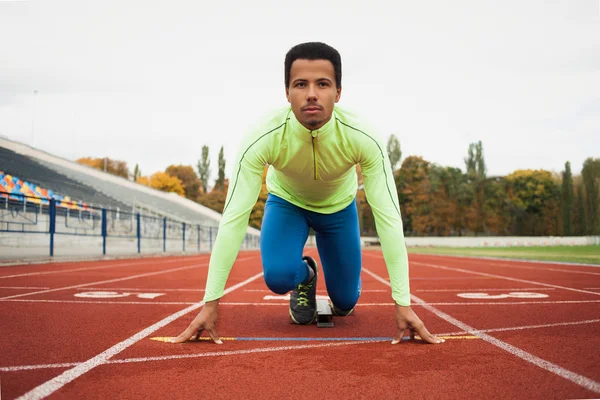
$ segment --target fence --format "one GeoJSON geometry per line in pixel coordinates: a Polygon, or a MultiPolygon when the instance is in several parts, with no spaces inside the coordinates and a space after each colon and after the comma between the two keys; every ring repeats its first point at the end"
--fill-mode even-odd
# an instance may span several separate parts
{"type": "MultiPolygon", "coordinates": [[[[18,253],[17,249],[23,249],[21,256],[27,256],[27,249],[33,252],[41,247],[46,247],[46,255],[53,257],[57,248],[57,241],[61,241],[61,248],[72,248],[63,252],[84,254],[95,253],[100,250],[102,255],[113,254],[152,252],[211,252],[219,226],[192,224],[170,218],[144,215],[139,212],[124,212],[119,210],[95,207],[79,202],[54,200],[10,193],[0,192],[0,250],[5,256],[12,257],[8,252],[18,253]],[[61,240],[67,237],[71,240],[61,240]]],[[[259,247],[259,235],[246,234],[242,247],[248,249],[259,247]]]]}

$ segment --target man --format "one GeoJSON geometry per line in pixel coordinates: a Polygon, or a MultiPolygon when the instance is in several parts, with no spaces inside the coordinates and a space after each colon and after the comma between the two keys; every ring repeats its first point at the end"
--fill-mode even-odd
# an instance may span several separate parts
{"type": "Polygon", "coordinates": [[[316,233],[317,245],[329,297],[334,315],[345,316],[352,312],[361,292],[360,270],[362,265],[359,227],[355,199],[357,188],[356,164],[360,165],[364,180],[364,189],[372,210],[391,282],[397,328],[392,344],[399,343],[406,329],[416,332],[428,343],[440,343],[444,341],[430,334],[411,308],[408,273],[408,260],[398,199],[390,163],[382,141],[352,114],[335,106],[341,95],[341,58],[337,50],[323,43],[311,42],[297,45],[288,51],[285,60],[285,77],[286,97],[291,106],[268,115],[246,138],[239,151],[230,183],[222,218],[210,261],[203,308],[185,331],[171,341],[177,343],[197,338],[205,329],[216,344],[222,343],[215,329],[219,301],[245,234],[249,216],[261,190],[263,167],[268,164],[267,184],[268,194],[261,232],[261,251],[265,283],[274,292],[282,295],[291,291],[289,314],[295,324],[311,324],[316,317],[316,285],[319,268],[315,260],[302,254],[311,226],[316,233]]]}

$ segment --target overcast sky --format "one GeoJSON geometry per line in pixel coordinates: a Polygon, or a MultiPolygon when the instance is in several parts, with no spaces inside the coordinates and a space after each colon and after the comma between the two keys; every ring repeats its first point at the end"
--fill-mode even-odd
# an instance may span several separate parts
{"type": "Polygon", "coordinates": [[[560,173],[568,160],[577,175],[586,157],[600,157],[600,0],[514,0],[282,1],[183,1],[179,0],[15,1],[0,0],[0,135],[72,160],[85,156],[113,158],[126,161],[132,170],[137,162],[145,175],[164,169],[171,164],[197,165],[203,144],[211,146],[212,179],[216,178],[218,149],[224,145],[228,176],[240,138],[251,124],[269,110],[286,105],[283,80],[283,60],[288,49],[299,42],[324,41],[341,51],[343,68],[341,105],[354,110],[372,122],[385,140],[394,133],[401,142],[403,156],[418,155],[437,164],[463,169],[469,143],[482,140],[489,175],[506,175],[517,169],[546,169],[560,173]]]}

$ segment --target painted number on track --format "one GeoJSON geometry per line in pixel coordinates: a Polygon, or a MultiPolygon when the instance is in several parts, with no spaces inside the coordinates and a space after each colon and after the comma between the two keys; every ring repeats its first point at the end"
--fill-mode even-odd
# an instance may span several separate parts
{"type": "Polygon", "coordinates": [[[517,298],[525,298],[529,299],[534,298],[545,298],[550,297],[546,294],[541,293],[525,292],[512,292],[505,294],[490,295],[490,294],[482,292],[475,293],[461,293],[457,294],[458,297],[470,299],[494,299],[517,298]]]}
{"type": "Polygon", "coordinates": [[[153,299],[160,296],[164,295],[164,293],[135,293],[123,292],[101,291],[94,292],[84,292],[75,294],[75,297],[90,298],[104,299],[109,298],[120,298],[132,296],[136,296],[142,299],[153,299]]]}

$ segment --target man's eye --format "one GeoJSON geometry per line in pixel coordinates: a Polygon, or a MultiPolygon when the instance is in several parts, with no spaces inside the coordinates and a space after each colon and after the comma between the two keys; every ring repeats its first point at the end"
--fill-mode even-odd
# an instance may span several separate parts
{"type": "Polygon", "coordinates": [[[320,81],[319,86],[323,87],[327,87],[329,86],[328,82],[321,82],[320,81]]]}
{"type": "Polygon", "coordinates": [[[298,82],[297,84],[296,82],[296,87],[304,87],[305,85],[305,83],[303,82],[298,82]]]}

